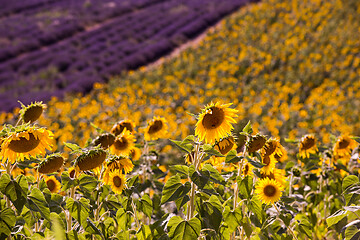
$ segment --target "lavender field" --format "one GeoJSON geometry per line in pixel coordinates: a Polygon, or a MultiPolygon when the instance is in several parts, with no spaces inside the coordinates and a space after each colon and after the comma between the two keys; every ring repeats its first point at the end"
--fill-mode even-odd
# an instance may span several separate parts
{"type": "Polygon", "coordinates": [[[251,0],[224,0],[220,2],[215,0],[91,0],[36,0],[16,1],[0,0],[0,111],[10,111],[14,108],[19,106],[18,100],[26,104],[32,101],[47,101],[53,96],[60,97],[69,92],[88,92],[95,82],[106,82],[109,77],[120,73],[124,70],[134,69],[151,62],[167,54],[175,48],[198,35],[226,15],[236,10],[251,0]]]}

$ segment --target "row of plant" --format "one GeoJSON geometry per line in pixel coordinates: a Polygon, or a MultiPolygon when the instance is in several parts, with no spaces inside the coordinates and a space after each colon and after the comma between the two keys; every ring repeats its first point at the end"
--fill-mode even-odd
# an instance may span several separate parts
{"type": "MultiPolygon", "coordinates": [[[[0,64],[0,97],[1,101],[0,110],[9,111],[16,107],[18,99],[27,104],[35,100],[49,101],[52,95],[61,98],[64,93],[73,92],[87,92],[95,82],[104,82],[112,75],[118,74],[127,69],[134,69],[150,62],[154,61],[203,31],[212,24],[224,16],[247,2],[242,0],[231,0],[223,1],[215,7],[213,0],[205,1],[170,1],[142,1],[145,5],[139,10],[133,6],[124,6],[132,12],[126,14],[117,12],[115,7],[110,7],[101,1],[93,3],[95,10],[101,12],[110,9],[118,14],[109,20],[102,24],[98,28],[90,29],[74,35],[67,25],[59,24],[58,15],[66,21],[71,16],[69,23],[76,28],[80,26],[82,30],[90,25],[75,24],[71,23],[83,20],[87,23],[78,11],[88,12],[85,2],[83,8],[75,4],[73,8],[75,12],[65,9],[51,9],[46,12],[38,12],[46,18],[54,18],[52,22],[58,26],[53,28],[51,23],[49,27],[54,30],[48,32],[44,30],[51,40],[51,44],[46,48],[35,49],[27,54],[11,59],[0,64]],[[104,8],[95,8],[99,5],[104,8]]],[[[38,28],[31,28],[31,22],[38,26],[38,22],[29,20],[25,21],[16,21],[9,19],[12,24],[23,24],[29,21],[30,34],[38,37],[26,38],[21,34],[17,37],[24,39],[26,46],[31,46],[32,42],[40,47],[48,44],[41,42],[42,35],[33,32],[38,28]]],[[[4,25],[4,31],[12,35],[11,27],[4,25]]],[[[5,44],[4,51],[11,51],[5,44]]],[[[121,8],[123,6],[120,1],[117,6],[121,8]]],[[[138,6],[141,1],[133,3],[138,6]]],[[[15,38],[8,43],[16,42],[15,38]]]]}
{"type": "Polygon", "coordinates": [[[180,141],[172,140],[172,144],[180,149],[184,154],[162,154],[158,151],[162,139],[171,131],[165,118],[155,116],[143,130],[138,129],[130,118],[120,121],[108,132],[96,127],[97,137],[89,140],[84,147],[71,143],[63,143],[70,150],[68,158],[61,152],[52,152],[54,134],[36,123],[45,108],[45,104],[37,103],[22,107],[17,125],[4,125],[1,133],[0,212],[0,239],[247,239],[356,239],[360,233],[357,227],[359,208],[359,137],[341,136],[328,144],[321,144],[316,135],[306,135],[299,139],[289,140],[295,153],[290,155],[277,139],[254,133],[250,122],[239,132],[234,130],[239,112],[228,104],[215,102],[204,107],[199,114],[193,116],[196,120],[194,134],[180,141]],[[181,164],[164,166],[161,162],[173,162],[175,157],[181,164]]]}

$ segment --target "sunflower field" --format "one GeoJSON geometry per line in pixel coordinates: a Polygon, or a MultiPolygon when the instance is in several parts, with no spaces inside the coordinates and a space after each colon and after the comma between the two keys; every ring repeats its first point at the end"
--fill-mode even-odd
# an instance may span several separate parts
{"type": "Polygon", "coordinates": [[[114,76],[106,83],[95,83],[89,94],[68,94],[62,99],[54,97],[48,102],[19,103],[20,107],[12,112],[0,114],[0,239],[53,239],[57,240],[154,239],[227,239],[276,240],[307,239],[360,239],[360,40],[360,2],[356,0],[265,0],[245,6],[207,31],[205,36],[192,45],[154,64],[114,76]]]}

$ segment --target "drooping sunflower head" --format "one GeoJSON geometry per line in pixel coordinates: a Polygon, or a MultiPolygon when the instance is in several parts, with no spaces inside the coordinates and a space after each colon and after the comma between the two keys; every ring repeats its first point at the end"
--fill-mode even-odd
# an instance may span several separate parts
{"type": "Polygon", "coordinates": [[[314,154],[316,153],[318,149],[316,145],[316,138],[312,135],[306,135],[301,138],[299,149],[299,154],[301,158],[309,158],[310,156],[310,154],[314,154]]]}
{"type": "Polygon", "coordinates": [[[253,167],[254,168],[252,164],[251,164],[247,161],[245,160],[243,167],[242,172],[244,176],[252,176],[254,175],[253,171],[253,167]]]}
{"type": "Polygon", "coordinates": [[[31,103],[31,104],[27,106],[24,106],[21,102],[22,108],[19,113],[20,113],[20,117],[24,122],[25,123],[32,123],[36,121],[42,114],[44,110],[45,108],[46,110],[46,105],[41,102],[40,102],[31,103]]]}
{"type": "Polygon", "coordinates": [[[274,171],[277,161],[274,156],[275,155],[271,155],[269,156],[266,155],[262,156],[262,162],[264,165],[259,172],[264,173],[267,175],[271,174],[274,171]]]}
{"type": "Polygon", "coordinates": [[[280,143],[277,139],[268,139],[265,144],[261,150],[261,155],[264,156],[274,156],[275,154],[280,155],[282,155],[280,148],[281,144],[280,143]]]}
{"type": "Polygon", "coordinates": [[[131,151],[131,150],[134,146],[135,139],[133,134],[131,134],[129,130],[124,129],[124,130],[121,134],[117,136],[112,146],[110,147],[110,151],[112,154],[119,155],[129,156],[131,151]]]}
{"type": "Polygon", "coordinates": [[[258,180],[257,184],[255,188],[255,192],[258,197],[261,201],[261,202],[266,204],[273,203],[279,201],[282,194],[283,189],[284,189],[282,185],[275,180],[273,179],[266,178],[258,180]]]}
{"type": "Polygon", "coordinates": [[[205,143],[214,144],[218,140],[231,134],[233,128],[232,123],[236,123],[236,119],[233,119],[237,117],[237,110],[229,108],[231,104],[224,104],[222,105],[218,102],[214,103],[211,103],[205,107],[200,115],[196,124],[195,133],[198,137],[200,141],[205,141],[205,143]]]}
{"type": "Polygon", "coordinates": [[[46,149],[51,150],[53,146],[52,140],[53,138],[53,132],[49,131],[44,128],[31,127],[27,125],[20,129],[16,129],[12,132],[9,132],[7,136],[4,140],[1,146],[0,158],[2,158],[3,162],[7,159],[13,164],[17,159],[22,161],[26,158],[35,157],[38,155],[45,155],[46,149]]]}
{"type": "Polygon", "coordinates": [[[140,159],[142,153],[140,148],[135,147],[131,149],[130,152],[130,156],[133,161],[136,161],[140,159]]]}
{"type": "Polygon", "coordinates": [[[265,136],[258,134],[254,136],[251,136],[249,140],[246,145],[247,152],[251,153],[256,151],[260,149],[265,145],[266,141],[266,140],[265,136]]]}
{"type": "Polygon", "coordinates": [[[274,171],[269,174],[261,173],[261,178],[267,178],[276,180],[284,189],[286,185],[286,181],[287,177],[285,175],[285,170],[283,169],[279,169],[275,168],[274,171]]]}
{"type": "Polygon", "coordinates": [[[75,167],[77,167],[82,171],[91,170],[100,166],[105,160],[107,156],[106,151],[105,151],[101,149],[94,149],[86,152],[77,157],[77,158],[75,161],[75,167]]]}
{"type": "Polygon", "coordinates": [[[144,138],[146,141],[157,140],[157,139],[166,137],[166,136],[168,132],[168,125],[166,119],[162,117],[156,116],[148,123],[147,129],[146,127],[144,134],[144,138]]]}
{"type": "Polygon", "coordinates": [[[225,155],[231,151],[229,150],[236,149],[236,146],[235,141],[233,136],[229,136],[224,138],[223,138],[214,145],[214,149],[215,149],[223,155],[225,155]]]}
{"type": "Polygon", "coordinates": [[[126,158],[121,156],[117,156],[113,158],[112,158],[107,165],[107,167],[106,168],[111,171],[120,170],[120,171],[125,173],[126,174],[132,171],[134,167],[133,163],[132,162],[129,158],[126,158]]]}
{"type": "Polygon", "coordinates": [[[97,137],[94,141],[94,145],[96,146],[100,145],[100,147],[106,150],[108,148],[113,145],[114,141],[115,141],[115,137],[114,135],[109,133],[105,133],[97,137]]]}
{"type": "Polygon", "coordinates": [[[58,171],[62,166],[64,162],[64,158],[59,154],[53,154],[48,156],[40,163],[39,164],[37,168],[39,173],[46,174],[58,171]]]}
{"type": "Polygon", "coordinates": [[[135,124],[132,120],[126,119],[127,120],[123,120],[115,124],[112,128],[110,132],[114,135],[117,136],[123,132],[124,130],[125,129],[129,131],[131,133],[135,133],[135,124]]]}
{"type": "Polygon", "coordinates": [[[337,140],[334,147],[334,154],[335,158],[340,158],[349,157],[351,154],[352,150],[356,148],[358,144],[357,143],[356,141],[348,136],[342,136],[337,139],[337,140]]]}
{"type": "Polygon", "coordinates": [[[109,173],[109,178],[108,183],[110,184],[113,191],[118,194],[121,194],[124,188],[125,188],[126,182],[125,176],[119,171],[114,171],[109,173]]]}
{"type": "Polygon", "coordinates": [[[47,186],[51,193],[56,193],[60,190],[61,186],[60,182],[54,177],[56,176],[49,176],[51,177],[46,177],[45,180],[47,186]]]}
{"type": "Polygon", "coordinates": [[[283,162],[287,160],[288,158],[287,152],[285,148],[280,144],[279,147],[279,152],[276,152],[274,155],[275,159],[279,162],[283,162]]]}

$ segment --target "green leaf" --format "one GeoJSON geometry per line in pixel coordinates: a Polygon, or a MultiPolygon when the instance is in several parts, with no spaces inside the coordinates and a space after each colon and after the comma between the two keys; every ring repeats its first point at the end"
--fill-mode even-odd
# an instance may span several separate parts
{"type": "Polygon", "coordinates": [[[87,224],[85,228],[85,231],[90,234],[93,235],[93,234],[101,236],[102,239],[104,239],[104,237],[102,233],[96,225],[95,227],[95,224],[88,218],[87,217],[86,222],[87,224]]]}
{"type": "Polygon", "coordinates": [[[41,191],[37,188],[33,186],[32,186],[30,195],[28,195],[27,202],[26,206],[32,211],[40,212],[41,216],[45,218],[46,220],[50,221],[50,210],[47,202],[44,196],[41,191]]]}
{"type": "Polygon", "coordinates": [[[153,209],[152,202],[152,201],[149,196],[150,195],[144,194],[140,201],[139,202],[139,208],[144,214],[150,218],[152,214],[153,209]]]}
{"type": "Polygon", "coordinates": [[[83,174],[81,174],[78,179],[79,181],[79,185],[81,190],[85,190],[85,191],[90,193],[93,192],[96,188],[98,184],[98,180],[94,177],[89,175],[83,174]]]}
{"type": "Polygon", "coordinates": [[[232,149],[234,150],[230,150],[226,156],[225,161],[227,163],[236,163],[240,161],[243,157],[241,156],[242,157],[237,157],[237,153],[236,150],[232,149]]]}
{"type": "Polygon", "coordinates": [[[78,152],[82,150],[81,147],[76,144],[64,142],[63,144],[67,147],[74,152],[78,152]]]}
{"type": "Polygon", "coordinates": [[[10,235],[14,226],[15,226],[16,221],[16,217],[15,213],[12,209],[8,208],[7,208],[0,210],[0,239],[5,239],[5,237],[10,235]]]}
{"type": "Polygon", "coordinates": [[[173,143],[182,150],[183,150],[188,153],[192,153],[191,152],[193,148],[193,145],[190,143],[185,143],[181,141],[173,140],[170,139],[171,142],[173,143]]]}
{"type": "Polygon", "coordinates": [[[240,208],[239,207],[232,211],[230,209],[227,205],[225,208],[225,210],[223,215],[225,221],[228,225],[230,233],[233,233],[238,226],[242,223],[242,213],[240,208]]]}
{"type": "MultiPolygon", "coordinates": [[[[245,176],[240,182],[240,184],[238,181],[239,187],[239,192],[242,197],[242,199],[250,199],[253,186],[253,178],[250,176],[245,176]]],[[[240,180],[241,178],[237,179],[240,180]]]]}
{"type": "Polygon", "coordinates": [[[246,236],[247,236],[249,239],[251,235],[253,230],[252,231],[252,226],[248,217],[244,217],[242,220],[242,223],[241,224],[245,231],[246,236]]]}
{"type": "MultiPolygon", "coordinates": [[[[169,236],[174,240],[191,240],[196,239],[199,237],[201,228],[201,221],[197,218],[193,218],[188,221],[177,218],[173,220],[172,225],[169,232],[169,236]]],[[[174,217],[169,221],[170,224],[170,222],[174,217]]]]}
{"type": "Polygon", "coordinates": [[[222,184],[223,185],[225,184],[225,180],[224,179],[216,169],[210,164],[205,164],[202,169],[202,171],[209,171],[210,175],[210,180],[216,183],[222,184]]]}
{"type": "Polygon", "coordinates": [[[51,230],[54,232],[55,240],[61,240],[65,239],[65,229],[63,225],[63,223],[59,215],[53,212],[50,213],[50,218],[52,223],[51,230]]]}
{"type": "Polygon", "coordinates": [[[191,135],[187,136],[183,141],[182,140],[183,144],[193,143],[195,140],[195,136],[194,135],[191,135]]]}
{"type": "Polygon", "coordinates": [[[217,232],[218,232],[220,225],[222,221],[222,205],[220,201],[217,196],[213,195],[208,199],[210,200],[203,202],[198,202],[198,207],[200,214],[202,220],[203,218],[202,226],[203,224],[203,228],[212,229],[213,229],[217,232]]]}
{"type": "Polygon", "coordinates": [[[83,198],[82,197],[79,201],[72,199],[74,198],[68,198],[66,201],[66,210],[67,208],[70,212],[72,217],[78,221],[84,228],[85,226],[86,228],[87,224],[86,220],[89,215],[90,207],[90,200],[83,198]]]}
{"type": "Polygon", "coordinates": [[[247,124],[243,129],[242,131],[243,133],[252,134],[253,132],[252,126],[251,125],[251,121],[249,120],[247,124]]]}
{"type": "Polygon", "coordinates": [[[359,183],[359,178],[357,176],[353,175],[348,175],[350,176],[345,177],[342,184],[342,190],[344,191],[349,187],[355,184],[359,183]]]}
{"type": "Polygon", "coordinates": [[[260,222],[261,223],[263,223],[265,219],[265,217],[264,210],[263,210],[261,201],[256,197],[253,197],[250,202],[249,206],[248,206],[251,211],[253,212],[260,222]]]}
{"type": "Polygon", "coordinates": [[[302,216],[300,220],[300,222],[298,226],[299,226],[300,231],[304,233],[310,238],[312,237],[312,227],[310,223],[307,218],[308,217],[302,216]]]}
{"type": "Polygon", "coordinates": [[[213,146],[209,144],[204,144],[203,147],[203,151],[209,155],[211,156],[224,157],[226,157],[220,153],[220,152],[213,148],[213,146]]]}
{"type": "Polygon", "coordinates": [[[149,239],[149,238],[151,234],[151,230],[149,226],[147,225],[142,224],[136,235],[138,240],[144,240],[149,239]]]}
{"type": "Polygon", "coordinates": [[[171,168],[169,169],[173,170],[181,175],[181,177],[188,177],[189,173],[189,167],[185,165],[174,165],[169,167],[171,168]]]}
{"type": "Polygon", "coordinates": [[[175,204],[176,204],[178,210],[180,210],[181,207],[187,203],[190,199],[191,198],[187,195],[184,196],[179,198],[175,200],[175,204]]]}
{"type": "Polygon", "coordinates": [[[61,178],[61,182],[62,186],[61,191],[65,191],[71,188],[72,187],[74,187],[78,185],[78,179],[75,178],[75,179],[70,178],[69,173],[67,171],[63,171],[65,172],[62,172],[61,178]]]}
{"type": "Polygon", "coordinates": [[[208,182],[210,177],[210,175],[209,171],[194,171],[190,177],[193,182],[200,188],[198,189],[203,189],[208,182]]]}
{"type": "Polygon", "coordinates": [[[337,211],[326,219],[326,220],[328,227],[330,227],[336,224],[340,221],[347,216],[347,211],[339,210],[337,211]]]}
{"type": "Polygon", "coordinates": [[[261,168],[265,165],[263,163],[256,161],[252,160],[250,157],[246,157],[247,161],[255,167],[257,168],[261,168]]]}
{"type": "Polygon", "coordinates": [[[354,139],[356,142],[360,143],[360,137],[356,136],[350,138],[354,139]]]}
{"type": "Polygon", "coordinates": [[[352,225],[348,227],[347,227],[345,231],[345,240],[358,240],[360,237],[360,232],[358,228],[356,226],[352,225]]]}
{"type": "Polygon", "coordinates": [[[21,213],[24,206],[26,202],[26,200],[28,189],[28,185],[25,177],[22,175],[17,178],[17,181],[13,180],[11,180],[10,176],[7,174],[3,174],[0,179],[0,191],[5,195],[8,197],[15,207],[18,213],[21,213]]]}
{"type": "Polygon", "coordinates": [[[187,182],[184,184],[181,183],[180,175],[176,175],[168,179],[167,182],[166,182],[162,192],[161,203],[161,205],[167,202],[172,201],[173,201],[186,195],[190,190],[191,186],[189,182],[187,182]]]}

